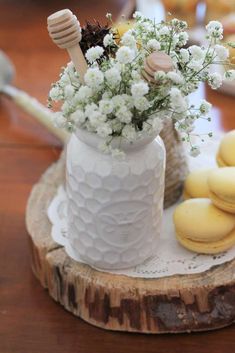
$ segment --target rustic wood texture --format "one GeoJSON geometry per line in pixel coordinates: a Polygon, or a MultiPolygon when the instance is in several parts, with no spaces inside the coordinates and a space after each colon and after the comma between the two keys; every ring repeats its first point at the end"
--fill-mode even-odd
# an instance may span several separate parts
{"type": "MultiPolygon", "coordinates": [[[[194,334],[164,335],[156,335],[127,334],[102,330],[88,324],[69,313],[49,297],[31,271],[29,257],[28,236],[25,226],[25,208],[31,187],[50,164],[58,158],[60,150],[60,143],[31,117],[23,113],[10,102],[1,97],[0,102],[0,231],[0,353],[72,353],[76,352],[83,353],[184,353],[230,353],[234,351],[235,343],[235,325],[217,331],[194,334]]],[[[67,61],[67,54],[52,44],[46,29],[46,19],[49,14],[66,6],[76,12],[83,23],[86,18],[96,17],[102,22],[104,12],[109,11],[117,15],[124,4],[125,0],[96,0],[66,1],[1,0],[0,5],[0,46],[14,62],[17,74],[14,83],[40,100],[45,103],[50,84],[57,79],[60,67],[67,61]]],[[[214,106],[212,113],[212,129],[228,131],[235,128],[234,110],[235,100],[203,87],[198,93],[197,100],[206,97],[214,106]]]]}
{"type": "Polygon", "coordinates": [[[26,215],[26,222],[30,238],[33,270],[43,286],[48,289],[50,295],[68,310],[92,324],[106,329],[147,333],[173,333],[210,330],[217,329],[232,324],[235,319],[235,260],[226,264],[219,266],[201,274],[193,275],[174,276],[158,279],[131,278],[126,276],[114,275],[96,270],[87,265],[74,261],[68,257],[63,248],[54,242],[51,237],[51,225],[47,216],[47,209],[49,204],[56,192],[57,187],[64,181],[64,158],[48,169],[48,170],[34,187],[29,200],[26,215]]]}

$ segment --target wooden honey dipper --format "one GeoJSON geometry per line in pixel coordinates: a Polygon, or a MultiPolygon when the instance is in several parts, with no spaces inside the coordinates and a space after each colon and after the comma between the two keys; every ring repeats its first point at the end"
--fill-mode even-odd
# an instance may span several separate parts
{"type": "Polygon", "coordinates": [[[151,83],[156,83],[156,81],[154,77],[155,73],[159,71],[162,71],[166,73],[174,70],[174,66],[171,57],[167,54],[163,52],[157,51],[156,51],[152,53],[145,59],[144,68],[142,72],[142,75],[145,80],[151,83]]]}
{"type": "Polygon", "coordinates": [[[80,76],[81,83],[84,83],[84,76],[87,70],[87,63],[80,47],[79,43],[81,39],[81,29],[80,24],[75,15],[68,9],[64,9],[54,13],[47,18],[48,30],[49,34],[53,41],[58,47],[63,49],[67,49],[71,59],[76,69],[80,76]]]}

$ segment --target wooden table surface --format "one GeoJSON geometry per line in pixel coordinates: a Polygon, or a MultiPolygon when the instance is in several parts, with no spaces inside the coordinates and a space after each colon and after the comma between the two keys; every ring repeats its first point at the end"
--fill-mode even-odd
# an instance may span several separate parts
{"type": "MultiPolygon", "coordinates": [[[[1,97],[0,102],[0,353],[101,353],[108,352],[119,353],[134,352],[175,353],[180,352],[231,353],[235,351],[235,327],[226,328],[216,332],[193,334],[154,336],[108,332],[91,326],[79,319],[74,317],[53,301],[32,274],[29,259],[28,238],[24,218],[26,202],[32,186],[49,165],[57,159],[61,150],[60,143],[29,116],[23,113],[5,98],[1,97]]],[[[16,66],[15,84],[39,99],[42,103],[46,103],[47,93],[51,83],[57,79],[60,68],[67,60],[66,53],[53,45],[48,37],[46,29],[46,17],[52,12],[65,7],[78,11],[80,20],[96,18],[102,21],[107,11],[117,15],[125,0],[93,0],[85,1],[66,1],[1,0],[0,5],[0,48],[6,52],[16,66]]],[[[201,87],[197,97],[205,96],[214,104],[213,115],[213,126],[215,130],[227,130],[235,128],[235,106],[234,99],[201,87]]]]}

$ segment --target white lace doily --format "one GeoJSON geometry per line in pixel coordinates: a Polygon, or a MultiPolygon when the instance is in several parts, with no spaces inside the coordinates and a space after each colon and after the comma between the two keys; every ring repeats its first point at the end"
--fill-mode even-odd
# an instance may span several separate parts
{"type": "MultiPolygon", "coordinates": [[[[164,277],[179,274],[193,274],[203,272],[214,266],[233,260],[235,257],[235,247],[223,253],[215,255],[204,255],[191,252],[182,247],[176,240],[173,222],[173,213],[176,206],[175,205],[164,211],[162,232],[158,241],[159,243],[158,249],[154,257],[146,261],[142,264],[130,269],[106,271],[116,274],[122,274],[133,277],[156,278],[164,277]]],[[[48,216],[52,224],[52,236],[54,241],[62,245],[66,245],[67,241],[67,225],[66,194],[63,186],[60,186],[56,195],[49,206],[48,212],[48,216]]],[[[203,167],[212,167],[216,166],[215,160],[215,156],[219,141],[219,138],[217,137],[207,143],[203,148],[201,155],[196,158],[190,158],[189,163],[190,169],[193,170],[203,167]]],[[[72,251],[68,254],[74,259],[72,251]]],[[[84,261],[79,259],[80,263],[84,261]]]]}

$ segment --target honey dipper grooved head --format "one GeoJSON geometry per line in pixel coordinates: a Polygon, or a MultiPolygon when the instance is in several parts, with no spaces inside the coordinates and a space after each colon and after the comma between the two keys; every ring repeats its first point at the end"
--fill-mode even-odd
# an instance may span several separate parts
{"type": "Polygon", "coordinates": [[[63,49],[67,49],[74,46],[80,42],[81,38],[81,29],[80,24],[75,15],[68,9],[64,9],[54,13],[48,17],[47,21],[49,34],[55,44],[59,47],[63,49]]]}
{"type": "Polygon", "coordinates": [[[143,78],[152,83],[156,82],[154,76],[156,72],[161,71],[168,72],[174,70],[174,66],[171,57],[167,54],[163,52],[157,51],[151,53],[146,59],[144,64],[144,68],[142,74],[143,78]]]}

